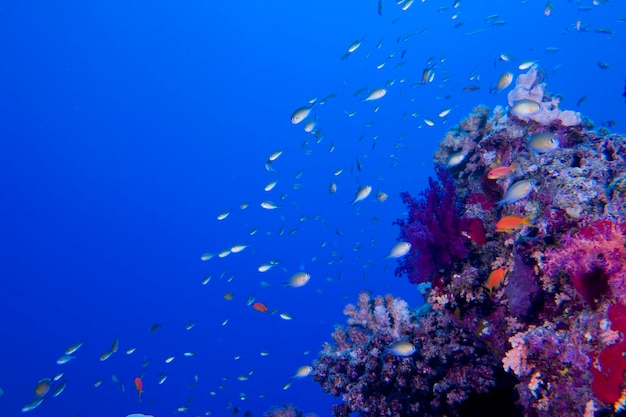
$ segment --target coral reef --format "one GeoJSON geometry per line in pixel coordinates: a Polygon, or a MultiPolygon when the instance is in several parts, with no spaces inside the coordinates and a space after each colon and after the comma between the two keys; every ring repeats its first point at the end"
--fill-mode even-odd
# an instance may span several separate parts
{"type": "Polygon", "coordinates": [[[357,307],[347,307],[348,326],[336,328],[333,345],[326,344],[314,367],[314,377],[328,393],[342,397],[343,403],[334,408],[335,415],[436,416],[471,416],[474,404],[497,393],[506,400],[499,415],[550,416],[609,416],[626,412],[626,221],[626,137],[598,129],[577,113],[558,110],[558,101],[546,92],[541,70],[535,66],[519,77],[508,97],[510,107],[520,100],[532,100],[541,105],[537,113],[513,116],[504,108],[477,107],[468,117],[447,133],[434,156],[439,181],[430,180],[430,187],[416,199],[405,193],[402,199],[409,208],[408,217],[397,221],[401,239],[411,242],[413,249],[401,262],[396,272],[417,284],[428,302],[416,313],[405,313],[400,325],[393,327],[399,314],[390,312],[402,303],[395,298],[361,298],[357,307]],[[497,206],[510,185],[525,179],[533,184],[533,192],[497,206]],[[407,340],[417,348],[409,357],[393,356],[385,349],[396,340],[407,340]],[[538,133],[554,137],[558,145],[540,152],[529,147],[529,138],[538,133]],[[497,285],[485,283],[494,270],[506,271],[497,285]],[[496,224],[503,218],[521,223],[497,232],[496,224]],[[495,167],[506,173],[494,179],[486,176],[495,167]],[[467,218],[481,233],[469,231],[467,218]],[[460,163],[452,157],[464,155],[460,163]],[[520,220],[530,218],[530,226],[520,220]]]}
{"type": "Polygon", "coordinates": [[[316,415],[312,413],[308,413],[306,414],[297,409],[294,405],[290,404],[285,404],[281,407],[274,407],[268,411],[263,414],[263,417],[316,417],[316,415]]]}
{"type": "Polygon", "coordinates": [[[573,126],[581,124],[581,117],[580,113],[567,110],[563,111],[558,109],[559,101],[558,97],[552,97],[545,92],[546,85],[542,82],[544,77],[543,73],[535,63],[527,73],[518,75],[515,88],[508,93],[508,103],[512,108],[515,102],[528,99],[540,104],[540,108],[537,112],[524,116],[516,116],[526,120],[530,120],[543,125],[559,123],[565,126],[573,126]]]}
{"type": "MultiPolygon", "coordinates": [[[[333,408],[334,416],[348,416],[355,411],[362,416],[461,416],[469,410],[482,408],[493,399],[488,393],[506,391],[507,377],[487,345],[466,329],[448,312],[420,317],[416,321],[413,314],[403,300],[389,296],[371,299],[367,293],[361,292],[357,306],[348,305],[344,312],[349,318],[347,327],[338,327],[333,334],[334,345],[326,344],[314,364],[313,379],[321,384],[324,391],[342,398],[343,403],[333,408]],[[396,356],[387,347],[400,340],[409,341],[416,349],[410,356],[396,356]]],[[[502,412],[515,412],[515,408],[498,410],[502,412]]],[[[508,383],[509,393],[512,393],[512,384],[508,383]]]]}

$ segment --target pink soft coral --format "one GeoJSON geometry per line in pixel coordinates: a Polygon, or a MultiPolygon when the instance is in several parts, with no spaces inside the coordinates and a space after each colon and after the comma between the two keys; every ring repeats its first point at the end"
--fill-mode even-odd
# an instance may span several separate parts
{"type": "Polygon", "coordinates": [[[625,235],[626,231],[626,223],[617,224],[608,220],[598,220],[588,226],[582,227],[578,232],[562,235],[561,248],[545,251],[544,273],[553,276],[563,269],[570,277],[573,285],[586,302],[595,308],[597,302],[604,294],[612,293],[620,303],[626,304],[626,269],[624,265],[626,261],[625,235]]]}

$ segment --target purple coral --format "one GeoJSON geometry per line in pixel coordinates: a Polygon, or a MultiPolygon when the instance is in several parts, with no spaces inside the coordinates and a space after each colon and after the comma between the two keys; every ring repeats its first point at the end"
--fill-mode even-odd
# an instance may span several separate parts
{"type": "Polygon", "coordinates": [[[451,417],[470,415],[478,410],[484,411],[488,405],[483,401],[491,401],[491,394],[505,399],[504,404],[490,403],[491,407],[498,407],[502,415],[516,415],[512,397],[512,378],[503,372],[498,361],[487,346],[476,338],[470,331],[464,330],[449,312],[430,310],[418,323],[407,320],[412,314],[403,300],[389,296],[370,299],[368,294],[361,292],[357,306],[349,305],[343,312],[349,316],[347,327],[338,327],[333,335],[335,345],[326,344],[313,365],[313,379],[322,385],[323,391],[342,398],[343,403],[333,407],[334,416],[346,417],[355,412],[362,417],[385,416],[393,417],[406,416],[432,417],[446,415],[451,417]],[[385,349],[396,340],[407,340],[416,347],[416,352],[408,357],[395,356],[385,349]],[[508,379],[508,388],[502,383],[508,379]]]}
{"type": "Polygon", "coordinates": [[[461,219],[461,206],[457,200],[455,184],[447,171],[440,167],[435,170],[439,181],[429,178],[429,188],[420,193],[420,199],[415,199],[407,191],[401,194],[402,202],[409,207],[408,219],[398,219],[393,223],[400,226],[400,239],[410,242],[413,248],[409,254],[403,258],[395,272],[397,276],[406,274],[411,283],[418,283],[430,281],[443,269],[448,269],[453,262],[463,259],[469,253],[466,244],[468,239],[463,233],[463,223],[461,219]]]}
{"type": "Polygon", "coordinates": [[[312,413],[305,414],[293,405],[291,404],[285,404],[280,407],[273,407],[268,411],[263,414],[263,417],[317,417],[316,414],[312,413]]]}

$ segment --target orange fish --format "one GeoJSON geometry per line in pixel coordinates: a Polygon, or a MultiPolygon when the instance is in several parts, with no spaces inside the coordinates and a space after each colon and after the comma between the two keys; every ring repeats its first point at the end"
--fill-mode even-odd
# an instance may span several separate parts
{"type": "Polygon", "coordinates": [[[40,380],[36,386],[35,391],[35,395],[37,398],[41,398],[45,396],[50,390],[51,386],[50,384],[51,382],[49,378],[45,378],[45,379],[40,380]]]}
{"type": "Polygon", "coordinates": [[[533,226],[530,222],[529,217],[523,217],[515,215],[510,215],[502,218],[497,222],[496,227],[496,232],[501,232],[510,233],[520,229],[526,226],[533,226]]]}
{"type": "Polygon", "coordinates": [[[141,398],[143,391],[143,383],[141,379],[142,378],[136,377],[134,379],[134,385],[138,393],[138,401],[141,402],[141,398]]]}
{"type": "Polygon", "coordinates": [[[263,303],[259,302],[256,302],[252,304],[252,308],[257,311],[262,312],[266,312],[268,311],[268,307],[263,303]]]}
{"type": "Polygon", "coordinates": [[[493,270],[488,277],[485,285],[488,290],[491,291],[495,288],[497,288],[501,285],[504,280],[506,273],[506,267],[500,267],[500,268],[493,270]]]}
{"type": "Polygon", "coordinates": [[[228,292],[224,294],[224,299],[228,301],[231,301],[234,297],[234,295],[232,293],[228,292]]]}
{"type": "Polygon", "coordinates": [[[513,163],[509,166],[499,166],[492,169],[488,172],[487,177],[489,179],[500,179],[505,178],[511,175],[517,169],[516,165],[513,163]]]}

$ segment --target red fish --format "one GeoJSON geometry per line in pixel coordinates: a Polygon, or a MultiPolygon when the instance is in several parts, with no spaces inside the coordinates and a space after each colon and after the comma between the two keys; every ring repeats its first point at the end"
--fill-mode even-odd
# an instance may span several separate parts
{"type": "Polygon", "coordinates": [[[268,307],[263,303],[259,302],[255,302],[252,306],[253,309],[260,312],[266,312],[268,311],[268,307]]]}
{"type": "Polygon", "coordinates": [[[143,391],[143,383],[141,379],[142,378],[136,377],[134,379],[134,385],[138,393],[138,401],[141,402],[141,398],[143,391]]]}
{"type": "Polygon", "coordinates": [[[511,233],[517,230],[521,229],[525,226],[534,226],[530,222],[529,217],[522,217],[515,215],[510,215],[502,218],[497,222],[496,227],[496,232],[500,232],[511,233]]]}
{"type": "Polygon", "coordinates": [[[497,269],[492,271],[489,276],[486,282],[486,288],[491,292],[494,288],[498,288],[503,282],[506,275],[506,267],[501,267],[497,269]]]}
{"type": "Polygon", "coordinates": [[[513,163],[509,166],[498,166],[490,170],[487,175],[487,179],[502,179],[510,176],[513,172],[517,170],[517,166],[513,163]]]}

